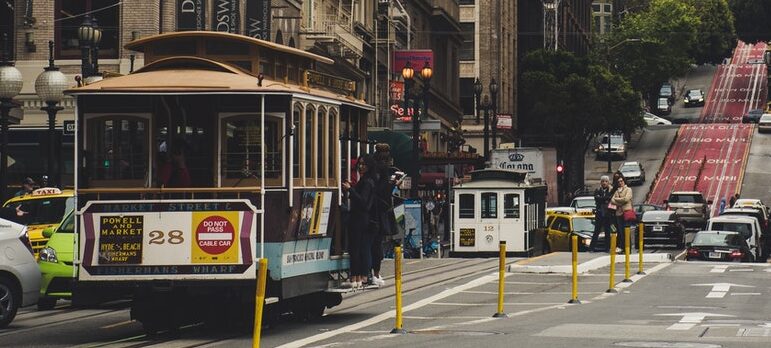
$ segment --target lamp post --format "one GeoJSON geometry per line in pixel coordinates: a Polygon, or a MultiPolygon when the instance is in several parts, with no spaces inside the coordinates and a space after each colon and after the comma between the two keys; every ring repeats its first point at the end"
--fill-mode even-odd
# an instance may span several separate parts
{"type": "Polygon", "coordinates": [[[101,42],[103,32],[101,28],[98,26],[96,17],[92,21],[94,31],[94,35],[92,39],[92,44],[93,46],[91,54],[92,54],[92,75],[99,75],[98,64],[99,43],[101,42]]]}
{"type": "Polygon", "coordinates": [[[489,117],[490,105],[490,100],[488,95],[484,95],[481,105],[482,110],[484,110],[484,121],[483,140],[484,152],[483,150],[484,158],[487,161],[490,157],[490,143],[489,124],[490,122],[489,117]]]}
{"type": "Polygon", "coordinates": [[[483,90],[483,87],[478,77],[477,77],[474,83],[474,88],[473,86],[474,91],[476,108],[476,124],[480,124],[480,110],[481,94],[483,90]]]}
{"type": "Polygon", "coordinates": [[[8,146],[8,128],[10,115],[10,111],[13,107],[12,99],[20,93],[23,85],[23,81],[21,73],[14,65],[14,63],[8,60],[7,35],[3,34],[3,41],[2,52],[0,52],[0,131],[1,135],[0,146],[0,198],[4,198],[5,193],[7,190],[7,180],[8,158],[7,150],[8,146]]]}
{"type": "Polygon", "coordinates": [[[95,18],[92,19],[90,15],[86,15],[83,22],[78,30],[78,36],[82,54],[82,63],[81,67],[83,80],[91,76],[98,75],[98,58],[99,46],[102,36],[102,29],[99,27],[95,18]]]}
{"type": "Polygon", "coordinates": [[[492,149],[497,149],[497,101],[498,85],[495,79],[492,77],[489,87],[491,95],[492,102],[491,106],[492,110],[491,109],[492,115],[492,149]]]}
{"type": "Polygon", "coordinates": [[[53,52],[53,41],[49,41],[49,66],[44,68],[44,72],[39,75],[35,83],[35,90],[38,95],[47,105],[40,109],[48,113],[48,133],[49,137],[48,152],[48,179],[58,184],[60,179],[58,172],[54,170],[55,164],[55,125],[57,112],[63,110],[63,107],[56,105],[62,100],[64,91],[67,87],[67,80],[65,76],[54,63],[53,52]]]}
{"type": "Polygon", "coordinates": [[[410,173],[411,182],[410,191],[410,196],[414,198],[417,196],[417,183],[419,172],[419,151],[420,145],[419,132],[420,128],[418,116],[414,111],[410,111],[410,91],[414,76],[414,70],[412,67],[410,62],[408,60],[402,70],[402,76],[404,80],[404,98],[405,104],[404,108],[406,113],[410,115],[412,123],[412,150],[413,168],[412,173],[410,173]]]}

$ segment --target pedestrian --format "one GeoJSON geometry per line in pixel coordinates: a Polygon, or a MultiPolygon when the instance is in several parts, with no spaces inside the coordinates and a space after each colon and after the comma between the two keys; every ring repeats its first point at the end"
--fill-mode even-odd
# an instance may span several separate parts
{"type": "MultiPolygon", "coordinates": [[[[623,176],[617,179],[617,187],[611,199],[611,203],[615,206],[616,226],[618,239],[618,245],[623,251],[625,244],[625,227],[629,226],[630,214],[634,214],[632,203],[633,198],[632,191],[625,183],[623,176]]],[[[634,220],[633,216],[630,220],[634,220]]]]}
{"type": "Polygon", "coordinates": [[[184,139],[178,139],[172,144],[171,157],[167,159],[163,157],[166,161],[162,163],[159,169],[159,176],[161,187],[178,188],[192,187],[192,183],[190,174],[186,164],[185,155],[185,149],[186,147],[184,139]]]}
{"type": "Polygon", "coordinates": [[[600,179],[600,187],[594,191],[595,207],[595,226],[591,241],[590,248],[594,252],[598,251],[599,235],[601,231],[605,233],[605,252],[609,251],[609,244],[611,229],[611,218],[615,212],[609,210],[608,205],[610,202],[611,195],[610,178],[604,174],[600,179]]]}
{"type": "Polygon", "coordinates": [[[21,186],[21,190],[17,191],[15,194],[16,198],[17,197],[23,196],[32,193],[34,189],[36,184],[34,180],[30,177],[26,177],[26,178],[22,180],[21,186]]]}
{"type": "Polygon", "coordinates": [[[376,198],[373,207],[373,213],[378,223],[378,228],[371,247],[372,261],[372,275],[370,283],[377,286],[383,286],[385,282],[380,274],[381,265],[384,255],[383,245],[386,238],[394,235],[395,221],[393,210],[394,206],[393,201],[393,192],[395,185],[393,178],[396,169],[392,167],[393,159],[390,154],[390,146],[387,144],[376,144],[374,157],[377,164],[377,177],[375,194],[376,198]]]}
{"type": "Polygon", "coordinates": [[[347,192],[351,201],[348,231],[348,249],[350,257],[350,287],[359,288],[367,281],[367,277],[372,267],[371,245],[374,237],[372,229],[377,227],[371,225],[371,211],[375,200],[376,164],[372,156],[366,155],[357,160],[359,179],[354,187],[348,179],[342,183],[342,189],[347,192]]]}
{"type": "Polygon", "coordinates": [[[0,219],[4,219],[10,221],[24,225],[22,217],[28,213],[21,209],[21,204],[19,204],[14,207],[10,206],[0,208],[0,219]]]}
{"type": "Polygon", "coordinates": [[[740,195],[741,194],[737,193],[730,197],[729,202],[729,208],[733,208],[736,202],[740,197],[740,195]]]}

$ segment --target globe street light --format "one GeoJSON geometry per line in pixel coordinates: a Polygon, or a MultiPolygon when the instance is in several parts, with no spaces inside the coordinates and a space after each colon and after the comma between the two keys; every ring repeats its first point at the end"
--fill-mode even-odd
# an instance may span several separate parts
{"type": "Polygon", "coordinates": [[[55,125],[57,112],[63,110],[63,107],[56,105],[62,100],[64,90],[68,87],[66,77],[54,64],[53,51],[53,41],[49,41],[49,66],[44,68],[44,72],[37,77],[35,84],[35,90],[38,95],[47,105],[40,109],[47,112],[48,116],[48,131],[49,135],[48,158],[48,178],[55,183],[59,183],[59,177],[54,169],[55,157],[55,125]]]}
{"type": "Polygon", "coordinates": [[[416,113],[410,111],[410,91],[414,76],[414,70],[408,60],[402,70],[402,76],[404,79],[404,96],[405,104],[404,108],[406,113],[411,117],[412,125],[412,151],[413,167],[412,171],[409,175],[411,179],[410,194],[411,198],[417,198],[417,193],[418,177],[420,168],[419,163],[419,155],[420,141],[419,136],[420,126],[418,116],[416,113]]]}
{"type": "Polygon", "coordinates": [[[7,190],[7,180],[8,158],[7,148],[8,146],[8,128],[10,115],[10,111],[14,106],[11,100],[20,93],[23,85],[23,81],[21,73],[8,58],[7,35],[3,34],[3,41],[2,52],[0,52],[0,131],[1,135],[0,146],[0,198],[4,198],[5,190],[7,190]]]}
{"type": "Polygon", "coordinates": [[[92,66],[91,61],[91,44],[94,38],[95,30],[90,17],[88,14],[84,16],[84,20],[78,30],[79,46],[80,44],[82,56],[81,73],[83,79],[91,75],[91,70],[92,66]]]}

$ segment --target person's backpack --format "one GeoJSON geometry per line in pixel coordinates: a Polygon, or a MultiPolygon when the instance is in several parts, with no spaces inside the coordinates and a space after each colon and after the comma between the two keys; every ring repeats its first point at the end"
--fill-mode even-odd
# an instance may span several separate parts
{"type": "Polygon", "coordinates": [[[394,186],[387,177],[381,179],[376,183],[375,196],[375,200],[372,208],[370,221],[376,223],[377,228],[377,232],[383,235],[391,236],[397,234],[398,230],[396,226],[396,221],[393,209],[393,203],[392,194],[394,186]]]}

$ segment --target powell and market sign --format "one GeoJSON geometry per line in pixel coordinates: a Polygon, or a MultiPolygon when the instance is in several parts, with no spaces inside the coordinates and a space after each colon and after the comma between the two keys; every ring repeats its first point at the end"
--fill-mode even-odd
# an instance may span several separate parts
{"type": "MultiPolygon", "coordinates": [[[[243,33],[256,39],[270,40],[271,0],[246,0],[246,27],[243,33]]],[[[214,0],[211,29],[215,31],[234,33],[240,33],[240,0],[214,0]]],[[[177,0],[177,27],[178,31],[205,30],[206,0],[177,0]]]]}

